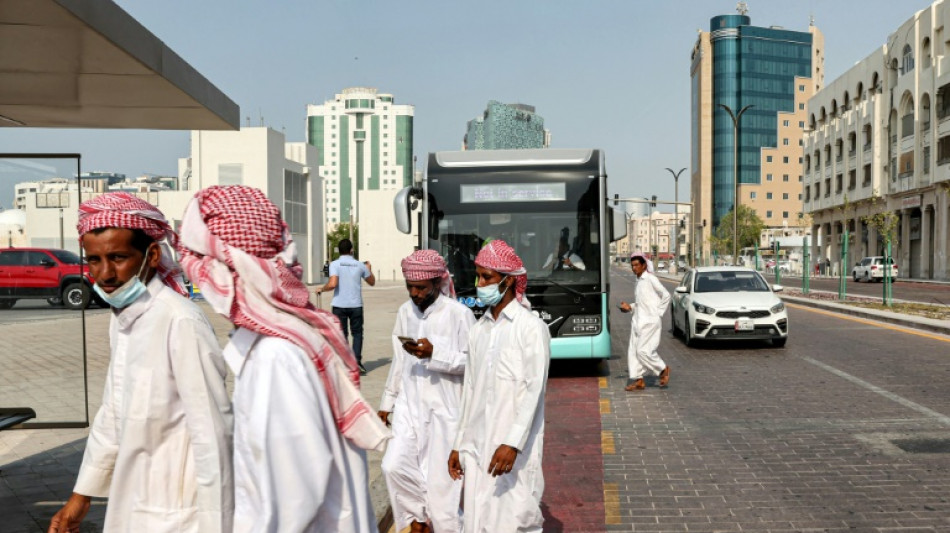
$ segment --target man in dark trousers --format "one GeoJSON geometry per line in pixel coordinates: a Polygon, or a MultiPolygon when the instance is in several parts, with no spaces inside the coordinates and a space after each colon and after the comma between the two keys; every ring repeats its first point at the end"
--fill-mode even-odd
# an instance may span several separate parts
{"type": "Polygon", "coordinates": [[[369,261],[361,262],[353,257],[353,243],[348,239],[342,239],[338,246],[340,257],[329,265],[329,282],[321,288],[319,292],[335,291],[332,302],[332,313],[339,318],[345,338],[352,332],[352,347],[357,360],[361,375],[366,375],[366,370],[362,363],[361,354],[363,335],[363,307],[361,287],[361,280],[365,280],[367,284],[371,286],[375,285],[375,279],[369,261]]]}

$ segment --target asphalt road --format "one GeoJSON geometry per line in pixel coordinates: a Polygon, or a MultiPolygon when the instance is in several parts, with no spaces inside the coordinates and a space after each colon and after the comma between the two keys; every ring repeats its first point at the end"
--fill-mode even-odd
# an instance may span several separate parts
{"type": "Polygon", "coordinates": [[[789,304],[790,338],[785,348],[775,348],[766,343],[704,344],[692,350],[670,333],[669,313],[659,351],[673,372],[669,389],[648,386],[644,392],[624,393],[629,316],[614,310],[617,301],[632,299],[632,275],[627,271],[613,271],[611,301],[614,351],[608,388],[600,396],[611,404],[601,420],[617,451],[604,455],[605,486],[616,487],[618,518],[606,530],[699,531],[950,531],[950,337],[847,317],[789,304]]]}
{"type": "MultiPolygon", "coordinates": [[[[59,306],[51,306],[44,300],[18,300],[12,309],[0,309],[0,325],[7,324],[37,321],[38,320],[51,320],[75,318],[81,316],[78,311],[66,309],[59,306]]],[[[99,308],[94,304],[84,311],[87,313],[100,313],[108,311],[107,309],[99,308]]]]}

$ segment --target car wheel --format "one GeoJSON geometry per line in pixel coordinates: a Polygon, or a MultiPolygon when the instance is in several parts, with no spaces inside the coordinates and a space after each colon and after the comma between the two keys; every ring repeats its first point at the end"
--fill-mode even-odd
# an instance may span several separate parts
{"type": "Polygon", "coordinates": [[[89,303],[91,294],[89,289],[83,283],[73,283],[66,286],[62,294],[62,299],[65,305],[68,309],[77,310],[83,309],[87,307],[89,303]]]}
{"type": "Polygon", "coordinates": [[[693,347],[696,345],[696,341],[693,337],[692,332],[692,326],[690,325],[690,321],[687,313],[684,316],[684,325],[683,332],[685,345],[689,347],[693,347]]]}
{"type": "Polygon", "coordinates": [[[0,309],[11,309],[15,304],[17,300],[15,299],[0,299],[0,309]]]}
{"type": "Polygon", "coordinates": [[[787,341],[787,337],[783,337],[785,338],[773,338],[771,342],[773,346],[777,348],[781,348],[785,347],[787,341]]]}
{"type": "Polygon", "coordinates": [[[46,300],[49,305],[55,307],[59,307],[63,305],[63,301],[61,297],[51,297],[46,300]]]}

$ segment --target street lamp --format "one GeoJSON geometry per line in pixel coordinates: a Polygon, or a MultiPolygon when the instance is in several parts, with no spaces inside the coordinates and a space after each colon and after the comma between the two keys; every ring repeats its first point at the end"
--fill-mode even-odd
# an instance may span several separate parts
{"type": "Polygon", "coordinates": [[[738,184],[739,179],[738,174],[738,129],[741,116],[754,105],[747,105],[740,109],[738,113],[734,113],[732,109],[727,105],[723,104],[718,104],[718,106],[724,109],[729,115],[732,120],[734,128],[734,149],[733,168],[734,172],[733,176],[734,180],[734,203],[733,207],[734,215],[733,256],[732,261],[735,266],[738,260],[738,184]]]}
{"type": "MultiPolygon", "coordinates": [[[[678,172],[674,172],[672,169],[667,167],[666,169],[674,176],[674,220],[678,223],[679,219],[678,218],[678,179],[682,172],[686,170],[686,168],[681,168],[678,172]]],[[[674,257],[674,268],[671,272],[678,273],[679,240],[678,242],[678,227],[674,227],[674,250],[675,248],[674,257]]]]}

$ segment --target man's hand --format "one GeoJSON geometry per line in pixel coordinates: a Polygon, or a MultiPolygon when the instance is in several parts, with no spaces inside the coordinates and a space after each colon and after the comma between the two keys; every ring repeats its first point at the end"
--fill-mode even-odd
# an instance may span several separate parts
{"type": "Polygon", "coordinates": [[[623,302],[620,303],[620,308],[623,312],[627,313],[632,311],[632,308],[629,303],[623,302]]]}
{"type": "Polygon", "coordinates": [[[432,358],[434,346],[425,338],[421,338],[415,343],[405,343],[402,345],[404,350],[410,354],[420,359],[432,358]]]}
{"type": "Polygon", "coordinates": [[[377,414],[378,416],[381,420],[387,426],[391,426],[391,423],[389,419],[390,413],[391,412],[380,410],[377,414]]]}
{"type": "Polygon", "coordinates": [[[452,450],[452,451],[448,460],[448,469],[449,473],[453,480],[458,480],[462,478],[464,474],[460,461],[459,454],[458,450],[452,450]]]}
{"type": "Polygon", "coordinates": [[[91,501],[90,497],[82,495],[73,492],[66,504],[52,517],[48,533],[78,533],[81,522],[89,511],[91,501]]]}
{"type": "Polygon", "coordinates": [[[488,469],[488,473],[495,477],[509,473],[512,469],[518,453],[517,449],[503,444],[497,448],[492,458],[488,469]]]}

